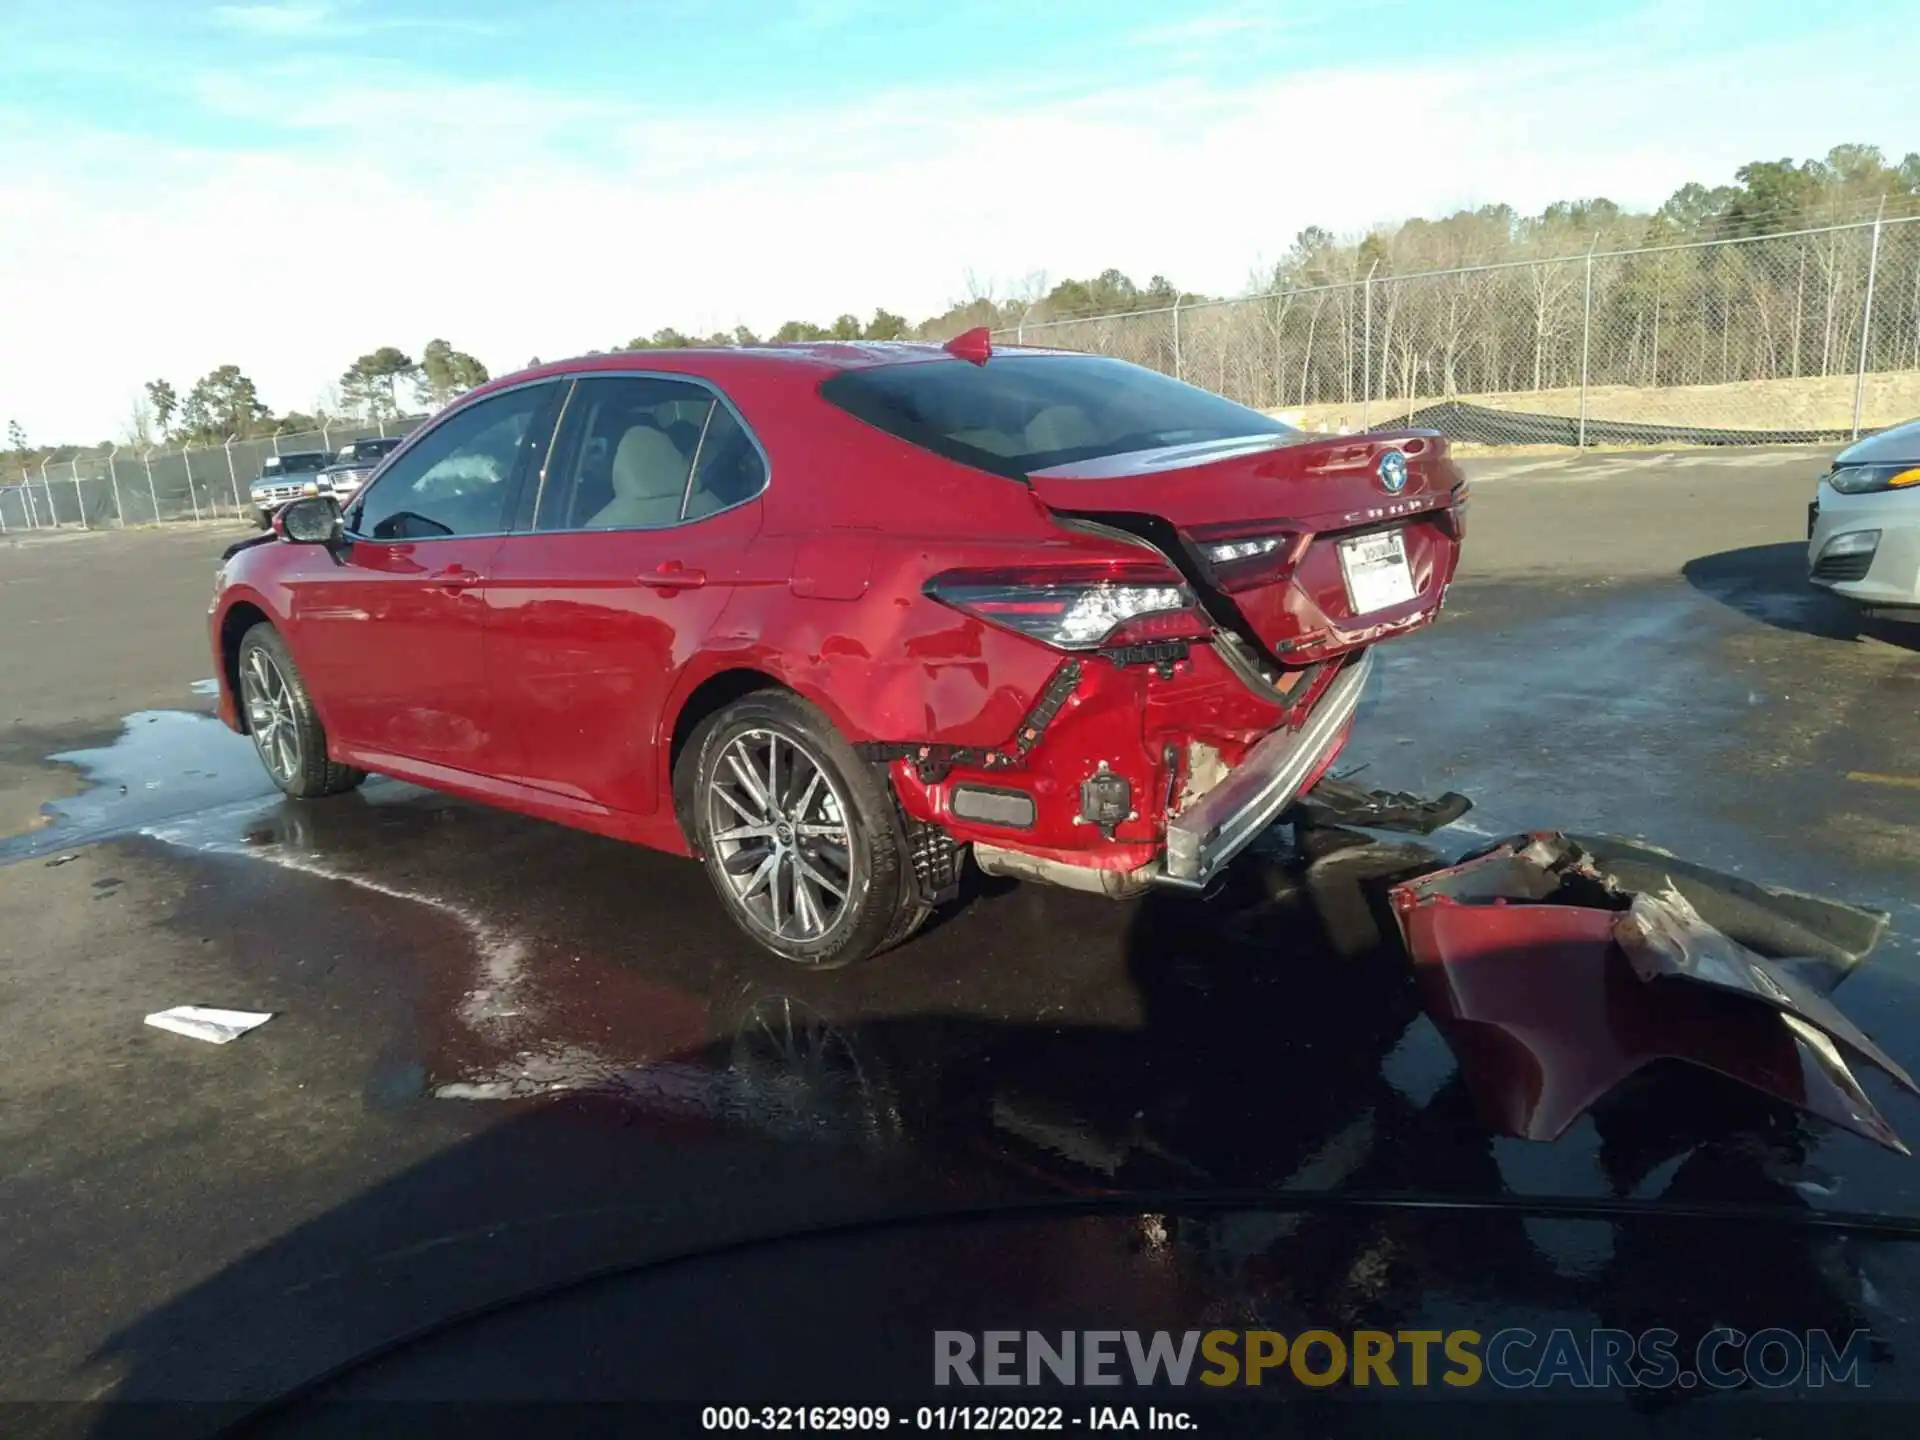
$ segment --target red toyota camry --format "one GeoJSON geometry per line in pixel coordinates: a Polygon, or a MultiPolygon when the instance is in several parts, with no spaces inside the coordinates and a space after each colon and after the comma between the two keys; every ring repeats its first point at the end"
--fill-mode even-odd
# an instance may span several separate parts
{"type": "Polygon", "coordinates": [[[701,860],[735,922],[764,947],[805,966],[841,965],[901,941],[954,892],[967,849],[980,869],[1123,896],[1154,885],[1200,888],[1323,774],[1344,742],[1377,642],[1435,617],[1456,566],[1466,487],[1440,436],[1416,431],[1319,437],[1141,367],[1087,354],[1002,349],[975,331],[949,344],[837,344],[604,355],[542,367],[482,386],[408,437],[342,512],[326,498],[289,505],[268,534],[229,551],[209,615],[225,722],[252,737],[276,785],[301,799],[344,792],[373,771],[701,860]]]}

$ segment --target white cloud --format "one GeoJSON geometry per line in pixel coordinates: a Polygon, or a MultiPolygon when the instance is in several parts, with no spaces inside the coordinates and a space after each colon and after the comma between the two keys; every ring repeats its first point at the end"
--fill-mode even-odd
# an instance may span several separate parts
{"type": "Polygon", "coordinates": [[[1261,7],[1243,7],[1235,9],[1197,15],[1147,26],[1131,32],[1126,38],[1130,44],[1146,49],[1186,55],[1198,55],[1226,45],[1236,45],[1307,27],[1315,22],[1304,15],[1285,16],[1261,7]]]}
{"type": "Polygon", "coordinates": [[[202,77],[193,98],[249,135],[267,115],[299,124],[298,143],[278,151],[209,151],[118,135],[0,126],[0,419],[18,416],[36,439],[93,438],[113,431],[140,381],[165,374],[181,387],[220,363],[239,362],[275,407],[304,406],[356,355],[382,342],[414,349],[440,334],[501,370],[609,344],[667,325],[702,331],[885,308],[915,316],[945,308],[968,276],[1085,275],[1109,266],[1220,293],[1240,287],[1255,256],[1276,254],[1307,223],[1342,230],[1499,198],[1527,209],[1579,194],[1652,205],[1686,179],[1720,180],[1755,155],[1812,154],[1841,139],[1900,141],[1911,129],[1904,82],[1920,42],[1893,32],[1786,47],[1682,51],[1660,64],[1626,43],[1440,65],[1413,54],[1270,79],[1179,79],[1099,90],[1028,86],[879,94],[798,112],[665,114],[643,105],[505,84],[478,86],[386,69],[316,88],[291,112],[279,85],[202,77]],[[1846,71],[1816,107],[1779,104],[1818,74],[1846,71]]]}
{"type": "Polygon", "coordinates": [[[847,24],[860,17],[867,8],[866,0],[799,0],[794,9],[793,22],[795,28],[806,30],[834,29],[847,24]]]}
{"type": "Polygon", "coordinates": [[[258,4],[254,5],[222,5],[214,7],[213,16],[218,22],[230,28],[265,37],[286,38],[316,34],[324,28],[331,12],[327,6],[295,4],[258,4]]]}

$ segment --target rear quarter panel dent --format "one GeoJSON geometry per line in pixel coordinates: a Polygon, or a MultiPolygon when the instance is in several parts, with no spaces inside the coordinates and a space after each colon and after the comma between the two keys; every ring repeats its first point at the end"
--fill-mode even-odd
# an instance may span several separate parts
{"type": "Polygon", "coordinates": [[[798,599],[786,592],[755,590],[739,591],[681,677],[661,724],[667,736],[692,689],[721,670],[738,667],[763,672],[821,707],[850,742],[911,740],[971,746],[997,745],[1008,739],[1061,657],[1034,642],[986,626],[922,596],[899,601],[877,593],[855,603],[798,599]]]}

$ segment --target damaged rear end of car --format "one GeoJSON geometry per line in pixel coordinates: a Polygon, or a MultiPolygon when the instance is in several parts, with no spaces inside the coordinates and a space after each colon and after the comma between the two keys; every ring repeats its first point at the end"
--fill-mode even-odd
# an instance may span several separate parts
{"type": "Polygon", "coordinates": [[[1441,436],[1411,430],[1354,437],[1306,435],[1247,408],[1147,370],[1094,356],[1019,352],[980,359],[874,367],[837,376],[821,393],[848,412],[930,452],[1027,487],[1049,537],[1015,562],[945,567],[925,579],[926,598],[1051,654],[1051,665],[1013,732],[999,746],[966,749],[909,743],[879,747],[908,817],[971,849],[981,870],[1122,897],[1156,884],[1200,889],[1327,772],[1344,744],[1372,667],[1371,645],[1430,623],[1442,606],[1463,539],[1466,485],[1441,436]]]}

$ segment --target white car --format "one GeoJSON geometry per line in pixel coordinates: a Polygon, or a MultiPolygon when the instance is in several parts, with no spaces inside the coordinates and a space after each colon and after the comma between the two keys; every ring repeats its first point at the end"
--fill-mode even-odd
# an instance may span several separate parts
{"type": "Polygon", "coordinates": [[[1828,473],[1819,479],[1815,501],[1809,506],[1809,581],[1854,602],[1881,617],[1920,620],[1920,421],[1912,421],[1866,438],[1839,453],[1828,473]]]}

